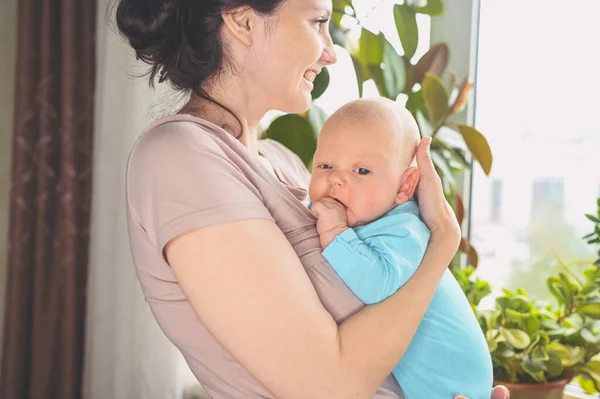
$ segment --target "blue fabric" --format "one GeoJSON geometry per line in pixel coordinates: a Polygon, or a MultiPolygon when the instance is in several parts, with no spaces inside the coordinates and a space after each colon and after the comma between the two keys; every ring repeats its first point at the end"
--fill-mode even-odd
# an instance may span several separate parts
{"type": "MultiPolygon", "coordinates": [[[[447,270],[444,275],[423,320],[402,359],[393,371],[407,399],[451,399],[460,394],[472,399],[490,399],[493,379],[491,358],[485,338],[467,299],[451,272],[447,270]]],[[[411,200],[394,208],[381,218],[367,225],[347,229],[336,237],[324,251],[323,255],[346,284],[364,304],[373,304],[383,300],[398,290],[414,273],[422,260],[430,235],[426,226],[420,219],[417,204],[411,200]]]]}

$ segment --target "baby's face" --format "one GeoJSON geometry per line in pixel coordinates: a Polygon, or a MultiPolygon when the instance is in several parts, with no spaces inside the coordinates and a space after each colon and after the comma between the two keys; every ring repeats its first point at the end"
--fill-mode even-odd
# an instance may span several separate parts
{"type": "Polygon", "coordinates": [[[309,189],[309,196],[313,203],[325,197],[331,197],[345,206],[350,227],[368,223],[384,215],[395,205],[403,171],[411,160],[402,159],[397,150],[398,146],[394,136],[386,131],[389,127],[382,123],[370,123],[365,126],[351,125],[343,121],[337,121],[326,125],[320,135],[317,150],[314,157],[311,183],[309,189]]]}

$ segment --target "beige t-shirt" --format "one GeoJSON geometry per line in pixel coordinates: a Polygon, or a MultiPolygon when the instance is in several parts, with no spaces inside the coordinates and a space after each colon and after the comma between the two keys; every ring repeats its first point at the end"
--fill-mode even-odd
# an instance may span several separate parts
{"type": "MultiPolygon", "coordinates": [[[[142,134],[131,152],[127,169],[127,208],[130,245],[138,279],[156,320],[169,339],[179,348],[198,380],[214,398],[274,398],[271,394],[225,350],[207,330],[187,300],[171,269],[162,256],[164,245],[178,235],[197,228],[246,219],[267,219],[275,221],[296,251],[324,306],[338,322],[354,313],[363,306],[338,277],[322,256],[314,217],[306,207],[309,174],[297,156],[276,141],[260,140],[259,150],[272,164],[279,178],[275,177],[232,136],[214,124],[188,115],[176,115],[156,121],[142,134]]],[[[401,398],[401,390],[390,375],[373,398],[401,398]]]]}

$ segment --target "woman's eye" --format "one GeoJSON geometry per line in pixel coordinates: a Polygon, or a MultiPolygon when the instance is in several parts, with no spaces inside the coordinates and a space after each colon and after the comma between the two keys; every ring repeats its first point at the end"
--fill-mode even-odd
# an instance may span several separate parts
{"type": "Polygon", "coordinates": [[[365,168],[358,168],[354,170],[354,172],[359,174],[360,175],[367,175],[371,173],[372,172],[365,168]]]}
{"type": "Polygon", "coordinates": [[[330,20],[327,18],[323,18],[316,20],[315,23],[319,28],[324,24],[328,22],[330,20]]]}
{"type": "Polygon", "coordinates": [[[327,164],[322,164],[318,166],[321,169],[331,169],[332,167],[331,165],[327,164]]]}

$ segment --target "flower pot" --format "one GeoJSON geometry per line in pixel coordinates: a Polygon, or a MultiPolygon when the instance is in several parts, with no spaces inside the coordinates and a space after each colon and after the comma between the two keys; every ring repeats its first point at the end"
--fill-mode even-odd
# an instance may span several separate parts
{"type": "Polygon", "coordinates": [[[494,385],[504,385],[510,390],[510,399],[563,399],[564,391],[566,384],[570,381],[566,380],[561,380],[543,384],[529,384],[509,383],[495,380],[494,385]]]}

